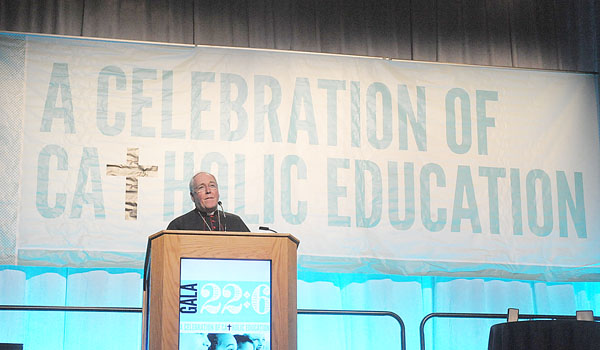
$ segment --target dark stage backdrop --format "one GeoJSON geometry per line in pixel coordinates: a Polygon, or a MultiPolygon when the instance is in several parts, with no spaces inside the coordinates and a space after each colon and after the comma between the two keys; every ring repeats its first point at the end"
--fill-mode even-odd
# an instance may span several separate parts
{"type": "Polygon", "coordinates": [[[352,0],[97,0],[0,0],[0,31],[11,31],[190,44],[245,47],[375,56],[410,60],[590,72],[598,72],[598,14],[600,5],[597,0],[380,0],[374,1],[352,0]]]}

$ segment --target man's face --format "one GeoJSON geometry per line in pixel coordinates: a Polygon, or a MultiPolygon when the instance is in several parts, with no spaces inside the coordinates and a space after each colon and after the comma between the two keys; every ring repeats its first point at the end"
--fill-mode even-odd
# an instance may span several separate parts
{"type": "Polygon", "coordinates": [[[219,195],[218,186],[216,180],[212,175],[205,173],[200,173],[193,178],[193,186],[191,196],[197,208],[202,211],[211,212],[216,210],[219,199],[219,195]]]}
{"type": "Polygon", "coordinates": [[[260,334],[248,334],[249,338],[252,340],[255,345],[256,350],[258,350],[263,349],[263,345],[265,341],[264,336],[260,334]]]}
{"type": "Polygon", "coordinates": [[[210,346],[210,342],[208,339],[206,334],[199,334],[197,341],[197,349],[203,350],[207,350],[210,346]]]}
{"type": "Polygon", "coordinates": [[[215,349],[218,350],[236,350],[237,348],[237,343],[234,336],[232,334],[226,333],[222,333],[217,335],[217,341],[218,339],[217,345],[215,349]]]}

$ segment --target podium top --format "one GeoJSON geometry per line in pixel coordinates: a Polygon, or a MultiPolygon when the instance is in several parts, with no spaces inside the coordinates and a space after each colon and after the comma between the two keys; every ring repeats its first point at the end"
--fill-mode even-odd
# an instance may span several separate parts
{"type": "Polygon", "coordinates": [[[182,230],[162,230],[148,237],[145,257],[144,266],[144,275],[143,280],[144,292],[149,287],[148,282],[150,255],[151,248],[153,240],[166,235],[205,236],[222,237],[226,236],[231,237],[250,237],[273,238],[288,238],[297,248],[299,244],[299,240],[291,234],[275,233],[260,233],[246,232],[224,231],[204,231],[182,230]]]}
{"type": "Polygon", "coordinates": [[[148,237],[148,243],[153,240],[164,235],[193,235],[216,236],[238,236],[261,237],[270,237],[287,238],[298,246],[300,242],[297,238],[290,234],[280,233],[262,233],[246,232],[224,231],[203,231],[181,230],[162,230],[148,237]]]}

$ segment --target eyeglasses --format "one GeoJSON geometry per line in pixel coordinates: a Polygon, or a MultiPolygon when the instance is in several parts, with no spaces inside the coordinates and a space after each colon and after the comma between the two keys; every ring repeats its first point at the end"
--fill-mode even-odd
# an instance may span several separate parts
{"type": "Polygon", "coordinates": [[[212,182],[207,185],[202,184],[194,188],[194,192],[198,193],[199,192],[205,192],[207,188],[211,190],[216,190],[218,187],[216,183],[215,183],[212,182]]]}

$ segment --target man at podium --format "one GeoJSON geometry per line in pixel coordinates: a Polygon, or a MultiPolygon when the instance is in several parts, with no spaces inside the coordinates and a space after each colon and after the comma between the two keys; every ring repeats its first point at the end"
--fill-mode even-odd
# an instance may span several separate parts
{"type": "Polygon", "coordinates": [[[169,223],[167,230],[186,230],[209,231],[223,231],[246,232],[250,231],[246,225],[240,217],[234,214],[223,211],[219,197],[218,185],[215,176],[206,172],[198,172],[191,179],[189,185],[191,199],[195,204],[195,208],[191,211],[183,215],[176,218],[169,223]],[[217,208],[221,205],[221,211],[217,208]]]}

